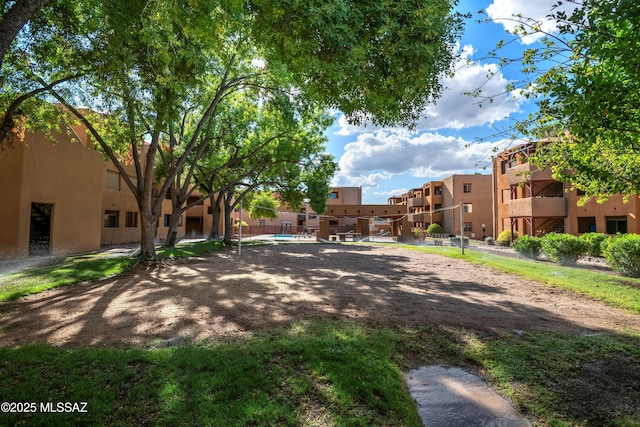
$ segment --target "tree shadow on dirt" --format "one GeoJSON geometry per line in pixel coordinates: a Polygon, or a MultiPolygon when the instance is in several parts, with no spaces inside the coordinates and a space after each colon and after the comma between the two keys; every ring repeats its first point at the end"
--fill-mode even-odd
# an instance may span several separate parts
{"type": "MultiPolygon", "coordinates": [[[[626,314],[593,301],[465,262],[425,253],[361,245],[299,245],[291,244],[244,248],[241,258],[231,251],[222,251],[189,263],[161,267],[149,271],[139,270],[117,278],[59,289],[0,305],[0,345],[15,346],[30,343],[42,343],[65,347],[104,346],[146,346],[150,343],[181,337],[202,341],[245,336],[253,332],[289,327],[293,323],[316,319],[342,319],[371,326],[418,329],[428,327],[473,331],[483,334],[520,334],[524,331],[550,331],[573,335],[592,333],[616,334],[626,328],[640,330],[640,316],[626,314]]],[[[596,364],[582,366],[562,389],[567,396],[585,394],[591,403],[617,392],[605,382],[612,379],[626,388],[624,406],[640,403],[636,360],[613,373],[596,364]],[[627,383],[615,380],[616,376],[627,378],[627,383]]],[[[602,411],[586,414],[584,408],[568,408],[566,412],[581,414],[595,421],[602,411]]]]}
{"type": "MultiPolygon", "coordinates": [[[[537,329],[576,333],[609,329],[611,325],[600,325],[592,318],[598,314],[588,313],[577,323],[567,313],[589,310],[595,303],[580,299],[563,298],[563,292],[539,285],[523,290],[520,279],[495,272],[487,268],[429,254],[400,251],[379,250],[372,246],[336,245],[279,245],[275,246],[245,248],[242,258],[231,252],[222,252],[192,263],[136,272],[127,276],[63,289],[5,304],[0,342],[9,345],[35,342],[74,346],[126,343],[141,344],[159,338],[188,335],[196,339],[215,338],[286,325],[297,320],[313,318],[341,318],[368,323],[414,327],[431,324],[471,329],[504,331],[537,329]]],[[[628,315],[629,327],[638,327],[638,317],[628,315]]]]}

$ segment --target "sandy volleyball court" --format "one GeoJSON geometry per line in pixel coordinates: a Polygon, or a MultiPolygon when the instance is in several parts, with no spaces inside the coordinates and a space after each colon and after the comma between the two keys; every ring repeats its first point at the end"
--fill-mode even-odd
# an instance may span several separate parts
{"type": "Polygon", "coordinates": [[[0,305],[0,346],[14,346],[29,343],[46,343],[59,346],[145,345],[155,341],[185,336],[200,340],[242,335],[248,332],[283,326],[295,321],[316,318],[340,318],[372,324],[416,326],[431,324],[460,327],[480,331],[507,331],[548,330],[572,333],[590,333],[598,331],[620,331],[626,328],[640,330],[640,316],[629,314],[588,299],[469,263],[392,246],[299,244],[281,244],[269,246],[244,247],[241,258],[232,251],[223,251],[188,263],[165,266],[147,271],[139,270],[122,277],[50,291],[0,305]]]}

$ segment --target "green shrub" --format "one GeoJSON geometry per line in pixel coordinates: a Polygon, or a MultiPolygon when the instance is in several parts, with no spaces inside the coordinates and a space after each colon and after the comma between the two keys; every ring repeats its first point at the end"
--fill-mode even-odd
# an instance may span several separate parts
{"type": "Polygon", "coordinates": [[[634,234],[627,234],[614,237],[608,241],[603,250],[607,265],[615,271],[625,276],[631,277],[640,278],[640,235],[634,234]]]}
{"type": "Polygon", "coordinates": [[[534,259],[538,257],[540,253],[541,247],[541,239],[537,237],[527,236],[529,235],[524,235],[516,240],[512,246],[516,252],[523,256],[527,258],[534,259]]]}
{"type": "Polygon", "coordinates": [[[437,223],[432,223],[434,224],[430,224],[427,230],[427,233],[430,234],[445,234],[445,231],[442,226],[441,226],[437,223]]]}
{"type": "Polygon", "coordinates": [[[541,239],[541,247],[542,251],[549,259],[562,265],[571,265],[575,264],[578,258],[586,252],[588,244],[576,236],[566,234],[550,233],[545,235],[541,239]]]}
{"type": "Polygon", "coordinates": [[[608,240],[607,234],[591,232],[593,233],[586,233],[581,235],[580,238],[583,241],[588,245],[586,253],[592,256],[596,256],[597,257],[602,256],[603,250],[602,245],[603,241],[608,240]]]}
{"type": "MultiPolygon", "coordinates": [[[[509,230],[504,230],[504,231],[500,233],[496,241],[500,246],[510,246],[512,240],[511,231],[509,230]]],[[[513,236],[513,240],[517,239],[518,237],[518,233],[514,230],[513,236]]]]}

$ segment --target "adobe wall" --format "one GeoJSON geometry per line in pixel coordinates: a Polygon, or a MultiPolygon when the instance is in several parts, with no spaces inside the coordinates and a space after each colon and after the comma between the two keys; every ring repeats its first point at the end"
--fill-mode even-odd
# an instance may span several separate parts
{"type": "Polygon", "coordinates": [[[10,236],[3,236],[0,241],[4,240],[1,245],[13,256],[24,257],[29,255],[29,240],[32,203],[53,204],[51,218],[50,255],[56,255],[97,250],[100,246],[100,219],[101,191],[103,184],[102,166],[103,162],[102,155],[77,142],[72,143],[66,134],[57,135],[58,144],[47,140],[42,132],[27,135],[24,145],[1,160],[3,174],[11,174],[11,190],[3,190],[3,196],[16,202],[16,193],[20,193],[18,203],[6,203],[3,215],[7,215],[7,208],[15,210],[15,218],[12,222],[16,229],[12,236],[18,237],[12,242],[10,236]]]}
{"type": "Polygon", "coordinates": [[[28,255],[28,213],[26,220],[20,211],[21,187],[24,159],[24,146],[16,144],[16,148],[7,150],[0,153],[0,206],[0,258],[24,257],[28,255]],[[21,223],[27,221],[26,238],[20,236],[25,234],[25,230],[21,223]]]}

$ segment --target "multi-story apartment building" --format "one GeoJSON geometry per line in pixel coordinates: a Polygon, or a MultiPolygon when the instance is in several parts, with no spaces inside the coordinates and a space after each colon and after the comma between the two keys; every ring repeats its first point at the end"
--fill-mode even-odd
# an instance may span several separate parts
{"type": "MultiPolygon", "coordinates": [[[[135,198],[112,163],[105,160],[103,154],[94,149],[86,131],[82,126],[68,126],[51,141],[41,132],[27,133],[23,142],[0,154],[0,180],[3,184],[0,191],[0,258],[19,257],[41,254],[55,255],[95,251],[104,245],[108,245],[139,241],[141,234],[139,212],[135,198]]],[[[191,233],[202,235],[211,230],[212,221],[207,219],[206,203],[186,211],[178,233],[179,238],[191,233]]],[[[171,214],[171,200],[164,200],[158,223],[157,236],[164,239],[168,229],[168,218],[171,214]]],[[[130,176],[135,176],[135,171],[131,165],[125,169],[130,176]]]]}
{"type": "Polygon", "coordinates": [[[472,175],[456,174],[439,181],[430,181],[417,188],[413,189],[399,197],[389,197],[389,205],[405,205],[409,222],[414,229],[426,230],[431,224],[436,223],[442,226],[447,234],[461,234],[460,205],[462,205],[463,212],[462,231],[465,236],[472,238],[481,238],[492,235],[493,231],[491,185],[491,175],[472,175]]]}
{"type": "Polygon", "coordinates": [[[552,178],[550,170],[539,170],[529,163],[529,157],[535,150],[534,144],[524,144],[499,153],[494,159],[493,164],[494,224],[496,235],[505,230],[517,231],[520,235],[525,234],[539,236],[549,232],[561,232],[577,235],[588,232],[597,232],[610,234],[631,232],[636,233],[640,232],[640,223],[637,218],[640,213],[640,201],[637,196],[624,203],[621,196],[617,195],[600,205],[594,199],[582,206],[578,206],[578,201],[582,195],[578,191],[570,189],[570,185],[559,182],[552,178]]]}

